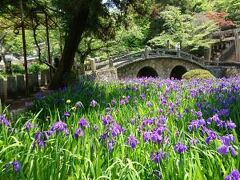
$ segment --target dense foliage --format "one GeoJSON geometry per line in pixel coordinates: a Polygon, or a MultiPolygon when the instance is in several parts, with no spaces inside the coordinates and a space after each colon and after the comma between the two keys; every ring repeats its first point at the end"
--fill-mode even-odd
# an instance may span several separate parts
{"type": "Polygon", "coordinates": [[[47,96],[38,94],[33,110],[16,119],[11,119],[6,110],[1,110],[0,121],[0,179],[56,179],[104,179],[158,179],[224,179],[228,180],[232,177],[239,177],[240,157],[239,130],[239,112],[240,108],[239,99],[240,85],[239,78],[226,79],[179,81],[152,79],[130,79],[124,82],[100,83],[95,84],[88,81],[75,87],[62,89],[47,96]]]}
{"type": "Polygon", "coordinates": [[[193,50],[197,50],[204,47],[208,48],[214,41],[208,36],[213,32],[217,30],[217,27],[213,21],[207,20],[200,20],[201,16],[193,16],[190,14],[182,14],[179,8],[171,6],[167,6],[165,10],[160,13],[159,15],[164,23],[162,25],[162,32],[156,36],[152,39],[148,41],[148,44],[153,47],[168,47],[175,48],[175,45],[179,42],[181,43],[181,47],[187,51],[193,50]],[[168,41],[169,45],[166,45],[168,41]]]}
{"type": "MultiPolygon", "coordinates": [[[[180,42],[185,51],[191,51],[197,55],[203,56],[203,49],[208,47],[213,41],[209,38],[211,33],[216,30],[215,23],[219,26],[218,22],[213,22],[205,16],[213,11],[224,15],[221,20],[234,25],[239,25],[239,4],[238,0],[233,0],[229,1],[225,0],[182,0],[184,1],[172,0],[168,1],[158,0],[118,1],[101,1],[93,0],[87,4],[83,1],[72,0],[67,2],[62,0],[53,0],[49,1],[43,0],[35,1],[23,0],[24,21],[27,29],[34,32],[27,32],[27,42],[28,54],[32,54],[32,48],[38,43],[42,43],[46,41],[45,30],[45,14],[49,18],[48,23],[50,26],[50,40],[52,52],[50,56],[57,56],[62,58],[61,62],[56,74],[55,87],[59,86],[61,79],[66,78],[68,73],[72,67],[75,55],[82,64],[88,56],[97,56],[102,59],[106,59],[110,56],[122,53],[124,51],[135,51],[143,48],[147,43],[153,47],[165,47],[169,46],[174,47],[176,43],[180,42]],[[35,39],[31,38],[31,34],[35,34],[35,39]]],[[[12,53],[20,53],[22,48],[20,32],[21,24],[21,14],[19,2],[4,0],[0,2],[0,28],[4,29],[1,34],[8,33],[4,41],[0,42],[6,51],[1,54],[12,53]]],[[[46,45],[42,50],[40,58],[43,62],[46,58],[46,45]]]]}

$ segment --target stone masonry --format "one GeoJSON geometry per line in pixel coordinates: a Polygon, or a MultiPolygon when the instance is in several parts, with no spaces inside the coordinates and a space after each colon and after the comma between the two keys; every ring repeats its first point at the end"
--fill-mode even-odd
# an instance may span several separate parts
{"type": "Polygon", "coordinates": [[[117,68],[118,77],[121,79],[126,78],[133,78],[137,77],[138,74],[141,69],[145,67],[150,67],[154,69],[157,72],[158,76],[159,77],[164,79],[166,78],[170,78],[171,71],[177,66],[181,66],[185,68],[186,68],[187,71],[198,68],[205,69],[204,67],[203,67],[199,64],[181,59],[171,58],[154,58],[150,59],[145,59],[138,61],[133,62],[128,64],[123,65],[117,68]]]}

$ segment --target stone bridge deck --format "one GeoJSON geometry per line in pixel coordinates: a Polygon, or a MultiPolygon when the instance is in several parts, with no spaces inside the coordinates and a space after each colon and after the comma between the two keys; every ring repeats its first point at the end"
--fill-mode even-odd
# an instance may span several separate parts
{"type": "Polygon", "coordinates": [[[153,49],[149,50],[141,51],[124,55],[107,61],[96,63],[96,69],[100,69],[104,68],[114,67],[118,68],[131,63],[147,59],[154,59],[158,58],[158,59],[162,58],[169,59],[181,59],[184,61],[189,61],[189,62],[197,64],[202,67],[206,67],[204,66],[207,65],[207,62],[202,58],[197,57],[191,54],[187,53],[183,51],[172,49],[153,49]]]}
{"type": "Polygon", "coordinates": [[[223,62],[217,61],[213,62],[211,61],[207,61],[203,58],[200,58],[188,53],[179,50],[171,49],[144,49],[146,50],[128,54],[113,58],[107,61],[96,63],[92,58],[91,63],[91,69],[94,74],[101,76],[99,79],[109,79],[104,77],[111,76],[121,78],[130,78],[150,76],[154,77],[167,78],[174,78],[181,79],[182,75],[186,72],[190,70],[199,68],[206,69],[210,71],[217,77],[221,77],[225,76],[225,71],[228,69],[232,70],[232,68],[240,72],[240,64],[235,62],[229,64],[229,62],[223,62]]]}

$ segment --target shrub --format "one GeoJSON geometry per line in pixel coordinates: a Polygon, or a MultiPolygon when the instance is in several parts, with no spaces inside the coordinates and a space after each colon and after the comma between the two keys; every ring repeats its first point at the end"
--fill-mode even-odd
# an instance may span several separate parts
{"type": "Polygon", "coordinates": [[[195,70],[191,70],[185,73],[182,77],[184,79],[188,79],[186,80],[193,79],[212,79],[216,78],[207,70],[201,69],[193,69],[195,70]]]}
{"type": "Polygon", "coordinates": [[[23,65],[17,64],[12,64],[12,72],[15,73],[20,74],[24,74],[24,69],[23,65]]]}
{"type": "Polygon", "coordinates": [[[48,68],[46,65],[42,64],[34,63],[35,64],[31,64],[28,69],[29,71],[29,73],[39,73],[39,72],[48,68]]]}

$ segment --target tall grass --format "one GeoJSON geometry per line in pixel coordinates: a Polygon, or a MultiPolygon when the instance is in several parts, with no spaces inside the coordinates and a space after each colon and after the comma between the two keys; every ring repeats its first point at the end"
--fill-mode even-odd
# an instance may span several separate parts
{"type": "Polygon", "coordinates": [[[23,114],[17,119],[12,119],[6,109],[1,109],[1,115],[11,122],[10,128],[0,122],[0,179],[136,179],[193,179],[224,179],[232,170],[240,168],[239,144],[239,135],[240,119],[239,115],[240,105],[239,100],[240,78],[209,80],[177,81],[153,79],[149,79],[132,79],[120,82],[102,83],[85,82],[72,87],[62,89],[56,92],[52,92],[47,96],[38,95],[33,107],[30,111],[23,114]],[[231,155],[231,150],[225,155],[219,152],[218,148],[223,145],[221,137],[232,134],[235,138],[229,146],[237,152],[236,156],[231,155]],[[202,119],[206,124],[198,128],[188,129],[192,121],[202,119]],[[42,135],[41,140],[45,143],[43,148],[37,141],[37,132],[44,132],[52,130],[49,136],[42,135]],[[53,129],[54,124],[60,121],[67,124],[67,131],[53,129]],[[134,136],[137,140],[136,148],[131,148],[128,141],[130,135],[134,136]],[[153,154],[161,151],[166,153],[159,161],[154,161],[153,154]],[[181,154],[174,146],[179,143],[185,145],[187,149],[181,154]],[[212,120],[217,114],[224,125],[222,127],[212,120]],[[216,137],[207,142],[205,141],[209,137],[208,130],[215,133],[216,137]],[[113,119],[107,124],[103,124],[102,119],[108,115],[113,119]],[[21,166],[20,171],[16,170],[11,162],[18,161],[21,166]],[[236,124],[236,128],[228,128],[227,123],[230,119],[236,124]],[[87,125],[81,127],[78,122],[82,118],[86,119],[87,125]],[[149,140],[144,139],[144,132],[151,132],[149,140]],[[79,127],[82,133],[77,138],[75,133],[79,127]],[[153,136],[154,132],[158,132],[157,141],[153,136]],[[157,128],[162,128],[163,132],[159,132],[157,128]],[[98,103],[94,104],[92,100],[98,103]]]}

